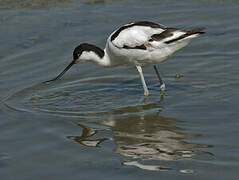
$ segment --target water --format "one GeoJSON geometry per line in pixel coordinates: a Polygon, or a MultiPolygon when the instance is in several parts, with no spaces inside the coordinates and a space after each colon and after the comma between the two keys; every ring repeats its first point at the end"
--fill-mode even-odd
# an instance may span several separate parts
{"type": "Polygon", "coordinates": [[[141,0],[121,1],[59,1],[27,1],[5,0],[0,2],[0,120],[0,177],[5,180],[56,179],[134,179],[224,179],[234,180],[238,178],[239,158],[238,153],[239,149],[238,140],[239,135],[238,110],[238,69],[239,65],[238,40],[238,21],[239,3],[235,1],[210,0],[194,1],[159,0],[145,1],[141,0]],[[168,26],[181,28],[200,27],[207,27],[207,33],[194,41],[188,46],[174,55],[171,59],[160,65],[160,70],[166,83],[166,95],[162,98],[159,94],[159,83],[153,69],[149,67],[143,70],[151,94],[148,100],[144,100],[142,86],[135,68],[120,67],[106,69],[90,64],[75,65],[62,79],[49,85],[40,83],[54,77],[71,61],[73,48],[83,42],[92,43],[104,48],[106,38],[116,27],[135,20],[148,20],[162,23],[168,26]],[[184,76],[176,79],[177,73],[184,76]]]}

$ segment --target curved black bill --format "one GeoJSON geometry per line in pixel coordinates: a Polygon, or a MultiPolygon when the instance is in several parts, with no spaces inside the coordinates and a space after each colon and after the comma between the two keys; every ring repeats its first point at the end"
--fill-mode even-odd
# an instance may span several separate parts
{"type": "Polygon", "coordinates": [[[75,63],[73,60],[60,74],[56,77],[50,80],[43,82],[46,83],[51,82],[56,80],[62,77],[65,73],[67,71],[71,68],[71,65],[72,67],[75,63]]]}

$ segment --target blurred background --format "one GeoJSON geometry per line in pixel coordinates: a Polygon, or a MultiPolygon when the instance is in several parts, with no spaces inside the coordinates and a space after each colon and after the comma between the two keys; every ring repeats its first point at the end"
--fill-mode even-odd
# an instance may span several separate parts
{"type": "Polygon", "coordinates": [[[238,77],[239,59],[238,46],[239,38],[238,34],[239,28],[238,20],[239,1],[233,0],[120,0],[0,0],[0,161],[0,178],[6,180],[65,179],[69,180],[82,179],[142,179],[201,179],[234,180],[238,178],[239,159],[238,152],[239,148],[238,141],[239,133],[238,112],[239,88],[238,77]],[[132,67],[103,68],[89,63],[76,65],[60,80],[50,84],[41,83],[54,77],[71,61],[73,49],[82,42],[91,43],[104,48],[108,36],[116,29],[125,24],[141,20],[158,22],[169,27],[183,28],[206,27],[206,34],[195,39],[186,47],[177,53],[167,61],[158,66],[166,84],[166,92],[164,97],[160,97],[160,85],[152,67],[144,68],[144,75],[151,94],[146,101],[143,96],[143,90],[137,70],[132,67]]]}

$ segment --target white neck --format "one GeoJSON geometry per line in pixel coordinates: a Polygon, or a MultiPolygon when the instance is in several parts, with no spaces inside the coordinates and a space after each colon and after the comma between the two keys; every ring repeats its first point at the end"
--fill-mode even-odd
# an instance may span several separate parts
{"type": "Polygon", "coordinates": [[[93,51],[84,51],[80,57],[80,60],[86,61],[90,61],[100,66],[107,67],[111,66],[111,61],[105,49],[104,52],[104,56],[102,58],[93,51]]]}

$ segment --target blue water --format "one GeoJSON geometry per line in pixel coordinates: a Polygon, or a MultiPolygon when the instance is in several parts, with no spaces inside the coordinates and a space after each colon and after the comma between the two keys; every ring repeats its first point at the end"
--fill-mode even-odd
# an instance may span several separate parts
{"type": "Polygon", "coordinates": [[[238,179],[239,158],[238,153],[239,149],[238,140],[239,135],[238,110],[239,90],[238,77],[239,58],[238,47],[238,21],[239,3],[235,1],[211,0],[179,1],[173,0],[161,1],[157,0],[145,1],[141,0],[119,1],[87,1],[61,0],[27,1],[6,0],[0,2],[0,140],[0,178],[6,180],[68,179],[165,179],[198,179],[234,180],[238,179]],[[207,27],[206,34],[198,38],[167,61],[158,66],[166,84],[166,94],[162,98],[159,91],[160,85],[152,67],[143,68],[150,93],[149,99],[144,99],[142,86],[136,68],[121,67],[105,69],[89,63],[74,66],[61,80],[47,85],[40,82],[54,78],[71,61],[73,48],[84,42],[92,43],[103,48],[108,35],[121,25],[137,20],[147,20],[161,23],[168,26],[180,28],[207,27]],[[176,79],[177,73],[183,76],[176,79]]]}

